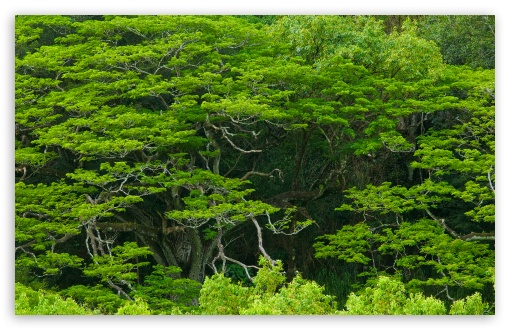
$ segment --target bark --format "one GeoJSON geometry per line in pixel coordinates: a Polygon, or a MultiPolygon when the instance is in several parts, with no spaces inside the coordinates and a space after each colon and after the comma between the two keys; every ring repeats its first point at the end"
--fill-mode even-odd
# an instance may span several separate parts
{"type": "Polygon", "coordinates": [[[191,229],[191,228],[187,230],[190,234],[191,242],[191,259],[190,257],[191,266],[187,277],[190,279],[195,280],[199,282],[203,281],[205,277],[205,268],[208,263],[212,260],[212,255],[214,250],[220,241],[221,239],[221,232],[211,242],[204,246],[201,239],[198,229],[191,229]]]}
{"type": "Polygon", "coordinates": [[[219,175],[219,169],[221,158],[221,149],[219,145],[214,137],[214,132],[210,129],[212,126],[210,122],[209,117],[207,117],[203,127],[206,136],[213,146],[219,151],[218,156],[215,157],[213,161],[213,168],[212,172],[215,174],[219,175]]]}
{"type": "Polygon", "coordinates": [[[495,233],[475,233],[473,232],[469,234],[463,235],[461,235],[456,232],[448,226],[446,224],[444,219],[440,218],[438,218],[431,213],[430,210],[426,209],[427,214],[449,233],[454,238],[466,241],[489,240],[495,240],[495,233]]]}
{"type": "Polygon", "coordinates": [[[130,222],[122,223],[115,223],[110,222],[106,223],[97,223],[96,226],[103,231],[108,232],[108,231],[125,232],[135,232],[140,235],[150,237],[153,239],[157,239],[160,233],[160,230],[150,227],[137,223],[128,223],[130,222]]]}
{"type": "Polygon", "coordinates": [[[130,301],[133,301],[133,299],[120,287],[115,284],[114,284],[109,278],[107,282],[110,287],[118,292],[118,294],[123,296],[130,301]]]}
{"type": "Polygon", "coordinates": [[[306,202],[314,200],[321,196],[321,190],[317,189],[312,191],[288,191],[277,195],[267,199],[263,200],[266,203],[276,206],[280,205],[283,206],[288,206],[289,201],[302,201],[306,202]]]}
{"type": "Polygon", "coordinates": [[[473,233],[472,231],[472,233],[465,235],[464,235],[460,238],[466,241],[488,240],[496,241],[495,240],[495,233],[473,233]]]}
{"type": "Polygon", "coordinates": [[[257,231],[258,242],[258,246],[259,250],[266,259],[270,261],[272,265],[275,265],[275,262],[269,255],[265,250],[263,246],[263,241],[261,228],[257,221],[253,216],[251,219],[255,226],[257,231]]]}
{"type": "Polygon", "coordinates": [[[311,129],[307,130],[304,130],[302,135],[301,142],[298,147],[295,157],[294,163],[294,167],[292,179],[292,185],[291,183],[292,190],[297,190],[298,188],[298,181],[299,175],[301,172],[302,164],[307,145],[311,135],[311,129]]]}
{"type": "MultiPolygon", "coordinates": [[[[303,131],[301,142],[296,153],[293,175],[291,186],[293,191],[278,195],[278,196],[282,202],[287,202],[292,199],[297,200],[306,201],[317,198],[320,192],[316,191],[308,192],[298,192],[299,183],[298,179],[302,170],[303,160],[308,143],[311,136],[311,128],[303,131]]],[[[295,249],[296,239],[295,235],[291,235],[287,241],[287,251],[288,255],[287,262],[287,280],[291,281],[295,275],[296,271],[296,260],[295,249]]],[[[289,229],[294,232],[296,224],[298,220],[299,214],[295,213],[292,217],[289,229]]],[[[304,210],[307,216],[306,209],[302,208],[300,212],[301,214],[304,210]]]]}

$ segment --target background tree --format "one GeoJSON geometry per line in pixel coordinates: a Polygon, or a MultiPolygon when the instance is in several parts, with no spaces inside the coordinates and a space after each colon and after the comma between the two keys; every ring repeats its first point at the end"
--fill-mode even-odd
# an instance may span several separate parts
{"type": "Polygon", "coordinates": [[[351,188],[346,195],[353,200],[351,204],[345,204],[337,210],[354,211],[360,215],[359,222],[353,226],[345,226],[335,235],[326,235],[316,245],[317,257],[334,257],[351,262],[365,264],[373,273],[402,271],[410,285],[432,286],[452,300],[449,290],[453,287],[466,288],[456,294],[466,294],[473,290],[484,290],[491,297],[493,280],[490,270],[494,268],[494,245],[489,243],[494,240],[495,189],[494,174],[494,136],[493,72],[454,69],[460,83],[451,83],[452,94],[460,92],[464,95],[450,112],[456,116],[450,121],[444,119],[418,138],[418,149],[413,153],[417,159],[410,166],[420,171],[420,182],[407,188],[386,182],[376,186],[368,185],[363,189],[351,188]]]}

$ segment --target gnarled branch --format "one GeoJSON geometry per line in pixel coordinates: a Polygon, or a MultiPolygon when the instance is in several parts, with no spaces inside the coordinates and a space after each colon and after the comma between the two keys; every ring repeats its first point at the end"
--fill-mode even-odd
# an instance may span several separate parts
{"type": "Polygon", "coordinates": [[[247,180],[250,176],[255,175],[260,176],[273,178],[274,177],[273,173],[276,172],[278,176],[279,179],[283,181],[283,173],[280,169],[276,168],[274,169],[268,173],[254,171],[250,171],[245,174],[240,180],[242,181],[247,180]]]}
{"type": "Polygon", "coordinates": [[[251,217],[251,219],[255,226],[257,231],[258,242],[258,246],[259,250],[266,259],[270,261],[272,265],[275,265],[275,261],[271,258],[265,250],[263,246],[262,233],[261,227],[260,226],[257,221],[254,217],[251,217]]]}

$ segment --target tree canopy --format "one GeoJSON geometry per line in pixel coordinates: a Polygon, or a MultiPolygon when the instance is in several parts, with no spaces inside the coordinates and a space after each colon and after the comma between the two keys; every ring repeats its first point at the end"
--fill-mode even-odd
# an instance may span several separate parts
{"type": "Polygon", "coordinates": [[[131,314],[489,314],[494,312],[495,244],[495,119],[494,16],[217,16],[178,15],[20,16],[15,19],[15,251],[17,314],[54,313],[44,305],[48,299],[71,313],[131,314]],[[385,291],[400,297],[391,309],[378,309],[375,302],[385,291]]]}

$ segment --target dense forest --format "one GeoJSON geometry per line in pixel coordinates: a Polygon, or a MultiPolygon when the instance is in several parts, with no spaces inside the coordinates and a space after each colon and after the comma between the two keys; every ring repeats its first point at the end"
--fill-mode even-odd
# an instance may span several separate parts
{"type": "Polygon", "coordinates": [[[49,16],[16,16],[15,28],[15,314],[339,314],[495,314],[495,16],[146,16],[49,16]]]}

